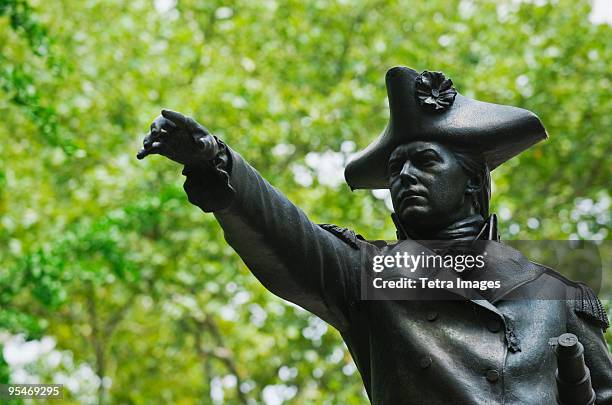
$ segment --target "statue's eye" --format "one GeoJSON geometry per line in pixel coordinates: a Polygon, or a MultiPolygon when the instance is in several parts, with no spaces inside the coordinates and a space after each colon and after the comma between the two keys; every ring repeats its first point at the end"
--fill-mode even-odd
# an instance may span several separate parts
{"type": "Polygon", "coordinates": [[[415,164],[420,167],[430,167],[436,164],[439,160],[439,158],[437,154],[433,152],[429,151],[424,151],[423,153],[419,153],[414,159],[415,164]]]}
{"type": "Polygon", "coordinates": [[[435,165],[436,162],[434,160],[426,158],[423,158],[418,161],[418,165],[421,167],[430,167],[434,165],[435,165]]]}
{"type": "Polygon", "coordinates": [[[403,166],[402,162],[398,161],[394,161],[390,163],[388,167],[389,175],[392,176],[399,174],[403,166]]]}

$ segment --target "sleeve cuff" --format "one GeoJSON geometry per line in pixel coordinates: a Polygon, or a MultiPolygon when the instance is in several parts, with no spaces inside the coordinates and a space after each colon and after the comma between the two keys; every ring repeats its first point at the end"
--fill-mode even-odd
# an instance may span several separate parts
{"type": "Polygon", "coordinates": [[[235,190],[230,181],[230,176],[232,165],[231,155],[226,145],[216,137],[215,138],[219,147],[219,151],[213,160],[206,162],[201,165],[186,165],[181,173],[187,178],[184,184],[184,189],[187,194],[189,202],[199,207],[205,212],[214,212],[229,207],[235,195],[235,190]]]}

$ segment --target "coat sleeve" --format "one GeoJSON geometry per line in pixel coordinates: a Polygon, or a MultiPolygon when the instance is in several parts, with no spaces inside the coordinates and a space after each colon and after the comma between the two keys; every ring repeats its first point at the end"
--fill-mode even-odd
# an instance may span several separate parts
{"type": "Polygon", "coordinates": [[[187,177],[184,187],[190,202],[206,212],[213,212],[224,232],[224,237],[263,285],[273,293],[296,304],[317,315],[340,331],[345,331],[349,324],[349,309],[359,288],[357,283],[361,258],[359,241],[351,239],[352,232],[345,230],[339,233],[315,224],[279,191],[271,185],[237,153],[221,142],[222,149],[219,155],[209,166],[185,167],[183,174],[187,177]]]}
{"type": "Polygon", "coordinates": [[[593,291],[585,285],[580,284],[575,290],[574,299],[569,301],[568,316],[568,332],[575,334],[584,347],[584,355],[586,364],[590,371],[593,387],[596,393],[596,404],[612,404],[612,360],[603,334],[609,325],[608,320],[602,305],[593,291]]]}

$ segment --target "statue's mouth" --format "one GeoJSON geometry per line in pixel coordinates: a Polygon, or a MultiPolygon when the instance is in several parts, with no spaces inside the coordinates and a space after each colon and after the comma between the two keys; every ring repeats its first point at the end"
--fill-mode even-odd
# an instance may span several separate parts
{"type": "Polygon", "coordinates": [[[403,209],[409,206],[420,205],[427,202],[427,199],[424,192],[419,190],[408,190],[401,193],[400,198],[400,208],[403,209]]]}
{"type": "Polygon", "coordinates": [[[400,193],[400,199],[402,200],[407,198],[416,197],[425,197],[426,195],[426,191],[422,189],[408,189],[400,193]]]}

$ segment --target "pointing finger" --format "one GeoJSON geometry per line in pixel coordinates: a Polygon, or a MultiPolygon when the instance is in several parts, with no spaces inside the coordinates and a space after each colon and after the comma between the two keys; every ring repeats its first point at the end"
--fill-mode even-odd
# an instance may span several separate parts
{"type": "Polygon", "coordinates": [[[150,149],[141,148],[137,154],[136,156],[138,160],[142,160],[143,159],[150,154],[150,149]]]}
{"type": "Polygon", "coordinates": [[[137,154],[137,159],[141,160],[148,156],[148,155],[155,154],[162,154],[162,149],[163,151],[164,145],[160,142],[157,141],[152,143],[149,147],[145,147],[140,150],[137,154]]]}

